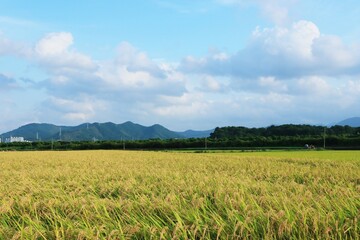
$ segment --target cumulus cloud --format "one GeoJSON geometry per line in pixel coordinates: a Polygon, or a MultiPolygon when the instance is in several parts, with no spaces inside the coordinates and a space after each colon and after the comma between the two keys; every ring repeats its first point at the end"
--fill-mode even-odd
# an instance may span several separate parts
{"type": "MultiPolygon", "coordinates": [[[[264,122],[278,124],[292,122],[317,124],[321,119],[334,118],[338,114],[344,114],[351,109],[358,109],[357,105],[360,100],[360,85],[358,76],[360,52],[357,47],[345,44],[339,37],[321,34],[320,30],[314,23],[307,21],[299,21],[288,27],[258,28],[254,30],[246,46],[234,54],[212,51],[206,56],[200,58],[189,56],[184,58],[180,64],[172,64],[165,61],[154,60],[145,52],[134,47],[131,43],[123,42],[114,50],[115,56],[111,59],[99,61],[77,50],[73,35],[67,32],[51,33],[46,35],[30,48],[10,48],[12,41],[0,37],[0,54],[16,54],[47,73],[46,79],[40,83],[22,83],[35,88],[42,87],[47,98],[37,109],[40,121],[75,124],[86,121],[114,121],[118,122],[131,120],[146,124],[161,123],[169,127],[188,128],[195,126],[205,129],[226,125],[264,126],[264,122]],[[289,120],[290,116],[297,121],[289,120]],[[318,122],[310,122],[316,118],[318,122]],[[334,108],[338,111],[328,111],[334,108]]],[[[0,90],[9,89],[22,81],[0,74],[0,90]]]]}
{"type": "Polygon", "coordinates": [[[318,66],[323,68],[325,67],[329,69],[333,68],[335,73],[342,70],[342,69],[346,70],[350,69],[354,67],[359,67],[360,57],[360,46],[351,46],[345,45],[339,37],[335,36],[322,36],[322,37],[315,39],[313,44],[312,51],[315,60],[318,64],[318,66]]]}
{"type": "Polygon", "coordinates": [[[102,61],[95,61],[71,47],[74,43],[74,39],[70,33],[53,33],[47,35],[37,43],[34,49],[35,56],[41,67],[47,70],[49,77],[41,83],[51,97],[49,101],[41,107],[44,112],[52,109],[60,114],[62,119],[73,120],[89,120],[105,111],[107,115],[111,115],[121,117],[114,109],[120,110],[129,116],[139,114],[139,112],[127,110],[136,108],[139,109],[142,102],[151,102],[159,96],[179,96],[186,92],[184,76],[170,64],[156,62],[148,57],[146,53],[139,50],[127,42],[120,43],[116,50],[116,54],[113,59],[102,61]],[[91,101],[104,103],[91,105],[91,101]],[[109,108],[103,108],[106,104],[109,108]]]}
{"type": "Polygon", "coordinates": [[[57,56],[62,54],[67,51],[67,50],[73,43],[73,38],[71,33],[61,32],[59,33],[53,33],[49,34],[38,42],[35,48],[36,52],[41,56],[57,56]]]}
{"type": "Polygon", "coordinates": [[[273,76],[280,79],[314,75],[342,75],[351,74],[350,70],[356,69],[360,67],[360,48],[355,46],[348,47],[336,36],[323,35],[314,23],[307,21],[301,21],[294,23],[290,28],[282,27],[267,28],[263,29],[257,28],[253,33],[249,41],[248,45],[237,53],[222,59],[217,59],[210,55],[202,58],[186,57],[179,68],[186,72],[201,73],[206,73],[214,75],[225,75],[240,78],[252,78],[273,76]]]}
{"type": "Polygon", "coordinates": [[[159,123],[163,123],[167,126],[175,130],[180,130],[179,128],[186,130],[197,124],[199,120],[203,122],[201,129],[213,128],[213,121],[209,119],[209,121],[204,121],[211,113],[213,111],[212,106],[212,100],[207,98],[204,94],[197,92],[187,92],[180,96],[158,96],[154,99],[147,102],[143,102],[136,107],[143,111],[142,121],[147,122],[150,120],[159,123]]]}
{"type": "Polygon", "coordinates": [[[115,62],[119,65],[127,66],[126,67],[129,72],[147,72],[151,75],[155,77],[164,77],[163,73],[157,64],[155,63],[150,59],[149,58],[145,52],[142,52],[138,50],[128,42],[123,42],[119,44],[117,51],[117,56],[115,62]]]}
{"type": "Polygon", "coordinates": [[[115,59],[105,62],[99,63],[99,69],[96,74],[110,90],[127,91],[146,91],[154,93],[171,94],[169,95],[178,94],[182,94],[185,90],[184,85],[183,76],[175,70],[176,69],[169,64],[163,63],[160,64],[155,62],[147,56],[147,54],[138,50],[129,43],[124,42],[119,45],[115,59]]]}
{"type": "Polygon", "coordinates": [[[170,64],[162,63],[156,63],[146,55],[146,53],[140,51],[129,43],[125,42],[121,43],[117,49],[115,58],[107,61],[94,61],[88,56],[77,51],[72,47],[74,40],[71,33],[64,32],[48,34],[37,43],[33,51],[33,55],[42,68],[44,68],[50,75],[48,79],[42,83],[45,88],[54,94],[75,95],[79,93],[95,93],[99,95],[109,96],[118,93],[121,95],[126,95],[130,92],[134,92],[143,93],[147,92],[169,94],[181,94],[185,89],[183,83],[183,77],[170,64]]]}
{"type": "Polygon", "coordinates": [[[202,85],[201,89],[212,92],[218,92],[225,88],[224,87],[222,83],[221,83],[216,79],[212,76],[207,76],[209,75],[205,76],[204,77],[202,80],[202,85]]]}
{"type": "MultiPolygon", "coordinates": [[[[216,116],[212,109],[216,109],[220,118],[229,119],[233,122],[241,120],[241,125],[254,126],[261,126],[265,118],[267,122],[275,124],[289,123],[291,117],[293,123],[328,124],[330,119],[338,119],[340,115],[349,116],[350,109],[354,115],[359,114],[357,104],[360,100],[359,88],[360,52],[360,46],[345,44],[339,36],[322,34],[319,28],[313,22],[301,20],[287,26],[277,26],[269,28],[255,28],[246,46],[234,54],[211,52],[206,56],[202,57],[187,56],[182,61],[179,68],[183,73],[191,75],[206,87],[194,89],[204,92],[204,97],[202,101],[207,102],[209,111],[206,117],[216,116]],[[220,84],[226,84],[229,90],[218,98],[208,94],[210,89],[217,90],[220,84]],[[209,103],[209,97],[216,101],[209,103]]],[[[231,4],[240,1],[226,1],[231,4]]]]}
{"type": "Polygon", "coordinates": [[[274,77],[261,77],[258,79],[258,83],[259,87],[265,88],[273,92],[284,92],[288,91],[288,87],[287,84],[282,81],[278,80],[274,77]]]}
{"type": "Polygon", "coordinates": [[[73,44],[73,37],[71,33],[65,32],[60,32],[58,33],[51,33],[47,35],[39,41],[36,45],[34,49],[34,54],[38,61],[45,66],[53,68],[52,70],[59,72],[76,71],[82,70],[84,69],[89,70],[96,68],[96,64],[92,60],[90,57],[80,53],[70,48],[73,44]]]}
{"type": "Polygon", "coordinates": [[[295,85],[296,89],[296,90],[293,91],[299,91],[300,93],[320,96],[333,94],[331,85],[323,78],[318,76],[310,76],[312,77],[308,77],[299,79],[295,85]]]}
{"type": "Polygon", "coordinates": [[[54,122],[58,122],[60,119],[64,122],[83,122],[95,116],[97,112],[101,111],[106,108],[106,104],[102,101],[94,97],[87,95],[81,95],[76,98],[71,99],[52,96],[43,103],[41,110],[51,115],[54,122]]]}
{"type": "Polygon", "coordinates": [[[161,103],[154,107],[152,111],[159,115],[166,116],[188,116],[205,114],[208,109],[208,103],[204,102],[201,94],[192,94],[186,93],[181,96],[176,97],[174,96],[160,96],[161,103]]]}

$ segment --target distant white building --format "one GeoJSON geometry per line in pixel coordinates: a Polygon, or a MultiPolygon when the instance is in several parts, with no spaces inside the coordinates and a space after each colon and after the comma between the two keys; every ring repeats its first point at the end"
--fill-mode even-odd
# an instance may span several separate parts
{"type": "Polygon", "coordinates": [[[14,137],[10,136],[10,138],[6,138],[5,141],[5,143],[22,142],[29,142],[25,140],[24,137],[14,137]]]}

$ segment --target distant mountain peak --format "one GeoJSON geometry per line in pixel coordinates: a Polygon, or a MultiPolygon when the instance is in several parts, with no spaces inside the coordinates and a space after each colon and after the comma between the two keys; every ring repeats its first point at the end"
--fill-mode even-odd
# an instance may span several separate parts
{"type": "Polygon", "coordinates": [[[343,126],[347,125],[353,127],[360,127],[360,117],[352,117],[341,121],[336,124],[337,125],[343,126]]]}

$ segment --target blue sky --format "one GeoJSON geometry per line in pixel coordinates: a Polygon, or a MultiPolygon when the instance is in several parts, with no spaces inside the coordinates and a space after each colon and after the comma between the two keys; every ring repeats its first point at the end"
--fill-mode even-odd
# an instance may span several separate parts
{"type": "Polygon", "coordinates": [[[254,127],[288,123],[315,124],[329,124],[349,117],[360,116],[360,8],[360,3],[356,0],[337,1],[333,0],[199,0],[195,1],[141,0],[124,1],[106,0],[51,1],[37,0],[31,1],[1,0],[0,17],[0,105],[1,109],[0,132],[4,132],[31,122],[43,122],[64,125],[75,125],[85,122],[112,122],[121,123],[129,120],[144,125],[161,124],[173,130],[204,129],[232,125],[254,127]]]}

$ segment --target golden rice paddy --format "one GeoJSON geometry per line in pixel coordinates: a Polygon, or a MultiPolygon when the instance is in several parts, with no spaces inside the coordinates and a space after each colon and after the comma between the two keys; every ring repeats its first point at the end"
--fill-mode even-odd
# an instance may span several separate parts
{"type": "Polygon", "coordinates": [[[46,152],[0,152],[0,239],[359,239],[360,225],[360,151],[323,151],[228,153],[190,153],[168,152],[126,151],[50,151],[46,152]]]}

